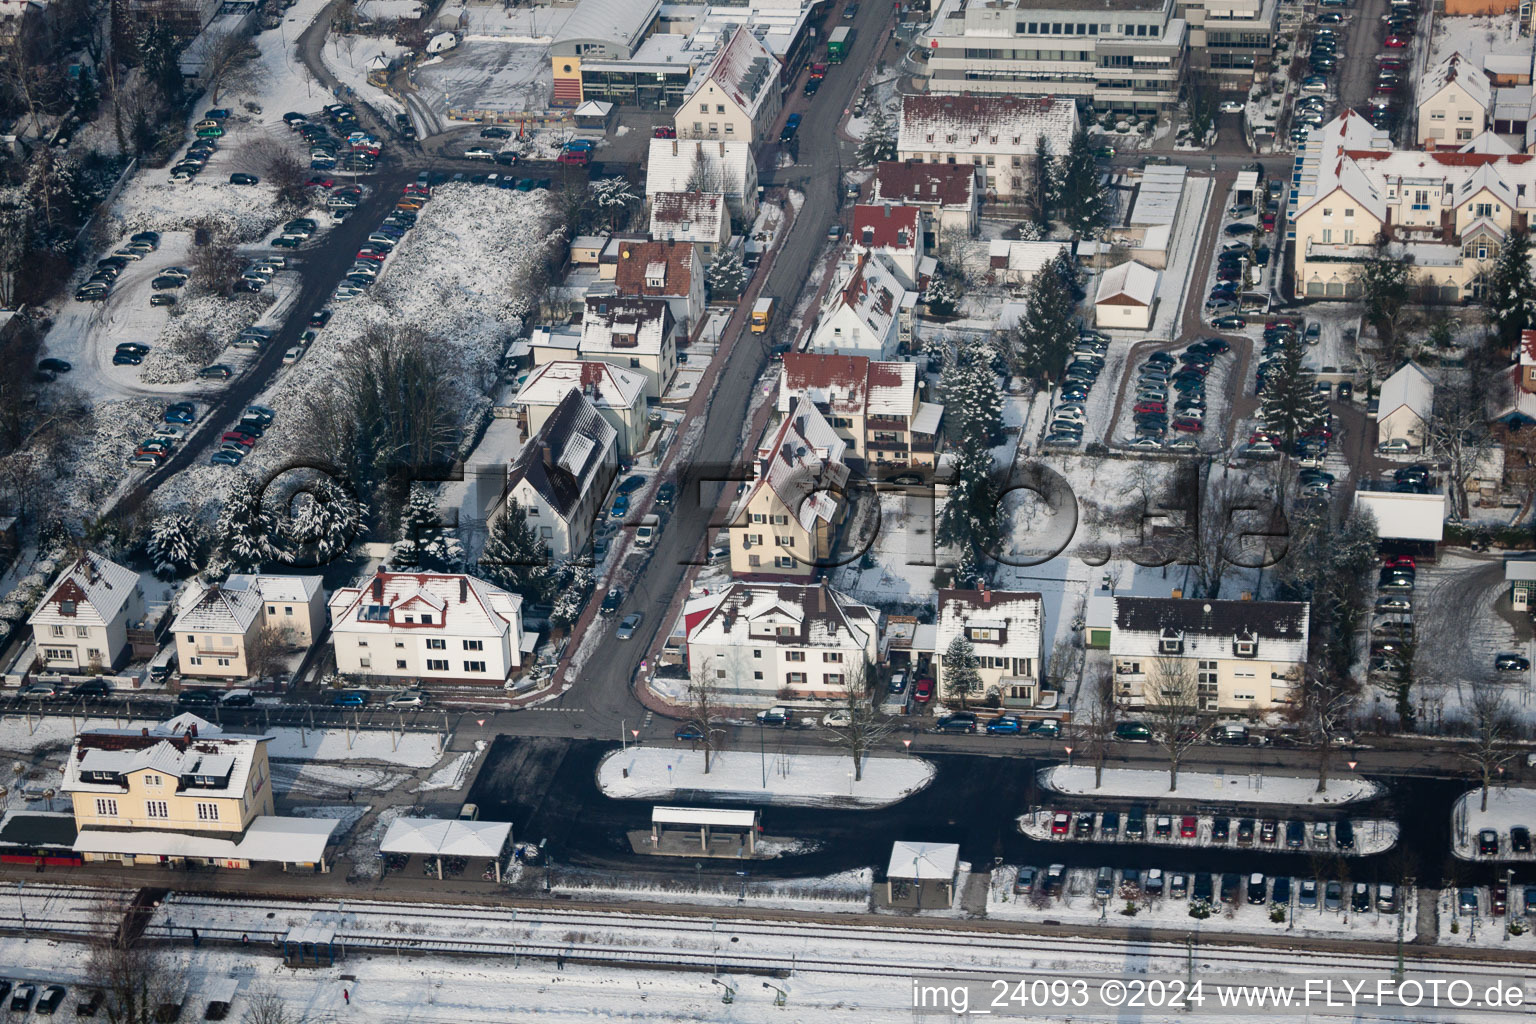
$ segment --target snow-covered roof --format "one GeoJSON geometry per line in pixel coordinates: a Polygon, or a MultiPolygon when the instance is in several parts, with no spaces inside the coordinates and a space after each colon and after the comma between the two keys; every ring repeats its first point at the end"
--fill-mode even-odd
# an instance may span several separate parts
{"type": "Polygon", "coordinates": [[[903,841],[895,841],[887,871],[887,878],[914,880],[936,880],[953,881],[957,870],[959,846],[955,844],[903,841]]]}
{"type": "Polygon", "coordinates": [[[778,407],[781,413],[789,413],[796,399],[802,397],[830,414],[863,415],[906,418],[912,415],[916,393],[916,365],[907,362],[871,361],[867,357],[817,353],[787,353],[782,362],[778,407]]]}
{"type": "Polygon", "coordinates": [[[1005,269],[1031,278],[1041,269],[1064,252],[1070,252],[1071,243],[1067,241],[1036,241],[993,239],[987,242],[988,267],[995,269],[1005,269]]]}
{"type": "Polygon", "coordinates": [[[765,100],[776,89],[779,61],[747,26],[736,26],[708,66],[692,80],[684,94],[684,100],[692,96],[708,83],[712,83],[727,95],[750,117],[755,117],[765,100]]]}
{"type": "Polygon", "coordinates": [[[867,411],[869,416],[905,419],[912,415],[916,393],[916,364],[907,362],[873,361],[869,365],[867,383],[867,411]]]}
{"type": "Polygon", "coordinates": [[[719,242],[729,218],[724,195],[718,192],[683,192],[652,192],[650,231],[653,238],[712,244],[719,242]]]}
{"type": "Polygon", "coordinates": [[[1100,281],[1095,298],[1096,304],[1151,306],[1155,299],[1159,275],[1157,271],[1136,261],[1132,260],[1106,271],[1100,281]]]}
{"type": "Polygon", "coordinates": [[[1185,658],[1229,659],[1240,655],[1270,662],[1299,663],[1306,659],[1309,605],[1305,602],[1258,601],[1116,596],[1110,648],[1112,656],[1147,657],[1173,656],[1185,658]],[[1246,641],[1255,645],[1247,654],[1238,655],[1235,644],[1246,641]],[[1176,650],[1165,650],[1164,641],[1179,644],[1176,650]]]}
{"type": "Polygon", "coordinates": [[[1486,74],[1502,76],[1529,76],[1532,72],[1532,54],[1528,53],[1502,54],[1488,53],[1482,59],[1482,68],[1486,74]]]}
{"type": "Polygon", "coordinates": [[[607,117],[613,107],[613,103],[592,99],[588,99],[575,108],[572,116],[579,117],[607,117]]]}
{"type": "Polygon", "coordinates": [[[86,829],[79,833],[72,849],[79,853],[112,854],[241,860],[278,863],[318,863],[323,859],[331,834],[340,823],[339,819],[263,815],[253,819],[244,836],[236,840],[201,834],[162,831],[86,829]]]}
{"type": "MultiPolygon", "coordinates": [[[[1433,100],[1440,92],[1453,84],[1458,85],[1469,98],[1485,109],[1490,106],[1491,87],[1487,76],[1480,70],[1472,66],[1460,53],[1456,51],[1439,64],[1426,70],[1416,94],[1418,106],[1422,107],[1433,100]]],[[[1525,69],[1529,71],[1529,57],[1525,69]]]]}
{"type": "Polygon", "coordinates": [[[456,856],[470,858],[499,858],[511,831],[512,823],[481,820],[414,818],[399,817],[392,821],[379,847],[381,852],[431,856],[456,856]]]}
{"type": "Polygon", "coordinates": [[[455,636],[504,636],[515,622],[520,625],[521,597],[467,574],[397,573],[379,570],[359,586],[340,588],[333,593],[329,603],[334,631],[388,633],[389,631],[431,629],[455,636]]]}
{"type": "Polygon", "coordinates": [[[124,793],[123,776],[147,770],[181,779],[198,778],[197,792],[213,797],[237,797],[243,794],[259,747],[271,737],[191,735],[167,736],[126,729],[102,729],[83,732],[77,737],[67,758],[61,788],[63,792],[124,793]],[[85,778],[92,775],[112,775],[115,779],[85,778]]]}
{"type": "Polygon", "coordinates": [[[595,407],[625,410],[633,409],[643,399],[647,379],[642,375],[599,360],[555,360],[540,365],[534,369],[512,401],[520,405],[557,406],[572,390],[581,391],[595,407]]]}
{"type": "Polygon", "coordinates": [[[850,240],[853,246],[866,250],[882,250],[901,253],[914,253],[920,244],[919,209],[915,206],[879,203],[855,205],[850,240]]]}
{"type": "Polygon", "coordinates": [[[1133,226],[1167,225],[1172,223],[1180,207],[1188,169],[1181,165],[1153,165],[1143,171],[1128,223],[1133,226]]]}
{"type": "Polygon", "coordinates": [[[937,403],[919,402],[916,412],[911,421],[910,428],[913,433],[932,436],[938,434],[945,406],[937,403]]]}
{"type": "Polygon", "coordinates": [[[598,40],[615,44],[626,56],[633,51],[656,20],[662,0],[578,0],[575,9],[553,33],[550,42],[556,45],[589,40],[598,40]]]}
{"type": "Polygon", "coordinates": [[[664,299],[620,296],[591,296],[586,299],[579,350],[583,356],[600,355],[628,356],[637,355],[660,356],[674,324],[669,304],[664,299]]]}
{"type": "Polygon", "coordinates": [[[743,196],[746,183],[752,176],[753,156],[749,142],[690,140],[651,138],[649,145],[646,172],[647,197],[662,192],[688,191],[696,167],[701,163],[717,189],[727,196],[743,196]]]}
{"type": "Polygon", "coordinates": [[[1505,581],[1536,581],[1536,558],[1528,556],[1505,556],[1505,581]]]}
{"type": "Polygon", "coordinates": [[[970,638],[978,656],[1014,659],[1032,658],[1037,665],[1043,656],[1043,601],[1040,593],[979,590],[941,589],[937,596],[938,609],[935,651],[942,656],[956,636],[964,635],[967,629],[986,628],[993,630],[996,636],[986,639],[970,638]]]}
{"type": "Polygon", "coordinates": [[[836,316],[843,309],[850,311],[885,354],[886,344],[895,328],[897,317],[909,293],[893,263],[882,253],[857,253],[852,261],[842,261],[826,298],[812,338],[811,346],[820,351],[835,351],[842,347],[857,348],[849,339],[839,340],[834,331],[844,325],[836,316]]]}
{"type": "Polygon", "coordinates": [[[190,584],[180,596],[172,632],[206,632],[245,633],[260,614],[264,602],[308,603],[319,590],[323,581],[321,576],[301,576],[236,574],[217,584],[190,584]]]}
{"type": "Polygon", "coordinates": [[[782,505],[806,531],[814,531],[818,523],[830,523],[835,519],[840,503],[837,496],[846,482],[849,470],[844,461],[846,444],[811,401],[801,398],[795,401],[790,411],[759,446],[754,464],[755,481],[739,507],[746,509],[764,488],[771,490],[782,505]]]}
{"type": "Polygon", "coordinates": [[[617,432],[580,390],[569,390],[519,454],[508,471],[508,491],[525,481],[546,505],[560,518],[569,521],[581,506],[583,500],[602,475],[603,468],[616,447],[617,432]]]}
{"type": "Polygon", "coordinates": [[[1405,406],[1422,420],[1427,420],[1432,412],[1434,385],[1427,373],[1414,362],[1410,360],[1384,381],[1380,390],[1377,417],[1378,422],[1405,406]]]}
{"type": "Polygon", "coordinates": [[[897,151],[1006,155],[1034,154],[1039,136],[1048,139],[1053,153],[1066,153],[1079,121],[1075,102],[1069,98],[998,95],[921,95],[904,95],[899,122],[897,151]]]}
{"type": "Polygon", "coordinates": [[[1457,152],[1466,153],[1508,155],[1518,151],[1500,136],[1491,131],[1484,131],[1459,148],[1457,152]]]}
{"type": "Polygon", "coordinates": [[[758,646],[821,647],[870,651],[878,632],[879,612],[823,584],[763,584],[737,581],[730,584],[707,609],[695,609],[693,622],[688,634],[688,643],[708,645],[748,644],[758,646]]]}
{"type": "Polygon", "coordinates": [[[44,623],[73,622],[89,625],[104,625],[115,621],[139,587],[139,573],[92,552],[86,552],[60,573],[28,620],[30,624],[44,623]]]}
{"type": "Polygon", "coordinates": [[[953,208],[968,208],[975,204],[977,192],[977,167],[967,164],[928,163],[911,160],[907,161],[882,161],[877,166],[873,196],[875,200],[953,208]]]}
{"type": "Polygon", "coordinates": [[[726,827],[753,828],[757,825],[758,811],[746,809],[682,807],[653,805],[652,819],[653,825],[713,826],[726,827]]]}

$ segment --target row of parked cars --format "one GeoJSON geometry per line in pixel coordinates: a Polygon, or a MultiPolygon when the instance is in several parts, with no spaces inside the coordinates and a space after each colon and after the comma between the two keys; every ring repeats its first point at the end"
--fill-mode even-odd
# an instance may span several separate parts
{"type": "MultiPolygon", "coordinates": [[[[1259,871],[1245,876],[1238,873],[1166,872],[1162,869],[1113,868],[1107,866],[1099,868],[1092,893],[1102,901],[1117,896],[1131,900],[1147,897],[1189,898],[1193,904],[1235,903],[1290,905],[1294,893],[1297,908],[1341,911],[1345,902],[1345,883],[1337,880],[1298,879],[1283,875],[1270,877],[1259,871]]],[[[1065,890],[1068,870],[1064,864],[1052,864],[1042,872],[1031,865],[1018,869],[1013,886],[1014,894],[1056,896],[1065,890]]],[[[1396,885],[1355,882],[1349,890],[1349,909],[1362,913],[1374,908],[1383,913],[1395,913],[1400,909],[1399,892],[1396,885]]]]}
{"type": "MultiPolygon", "coordinates": [[[[247,408],[235,426],[221,435],[219,439],[219,448],[210,457],[210,464],[217,465],[237,466],[254,447],[257,442],[271,426],[275,418],[275,412],[267,407],[254,405],[247,408]]],[[[270,339],[271,333],[269,329],[258,329],[265,331],[263,341],[270,339]]]]}
{"type": "Polygon", "coordinates": [[[1416,563],[1413,557],[1406,555],[1389,555],[1384,557],[1378,578],[1377,595],[1372,624],[1369,669],[1378,672],[1394,672],[1399,666],[1399,661],[1414,638],[1413,597],[1416,579],[1416,563]]]}
{"type": "Polygon", "coordinates": [[[374,170],[382,147],[381,141],[363,131],[352,105],[337,102],[323,108],[321,116],[331,127],[295,111],[283,114],[283,121],[309,145],[310,169],[317,171],[346,171],[356,173],[367,173],[374,170]]]}
{"type": "Polygon", "coordinates": [[[1109,339],[1107,335],[1086,328],[1081,330],[1071,360],[1065,368],[1046,436],[1043,443],[1049,445],[1075,446],[1081,443],[1086,422],[1086,405],[1089,394],[1104,366],[1109,339]]]}
{"type": "MultiPolygon", "coordinates": [[[[1504,882],[1496,882],[1487,887],[1487,909],[1492,916],[1505,916],[1509,911],[1509,890],[1504,882]]],[[[1479,915],[1481,902],[1480,898],[1481,890],[1477,887],[1462,887],[1457,890],[1456,907],[1459,916],[1474,917],[1479,915]]],[[[1526,916],[1536,916],[1536,885],[1526,885],[1521,892],[1522,910],[1526,916]]]]}
{"type": "Polygon", "coordinates": [[[129,264],[142,260],[158,249],[160,240],[159,232],[145,231],[132,235],[127,243],[108,256],[98,260],[91,276],[76,289],[75,296],[76,301],[104,301],[119,277],[129,264]]]}
{"type": "Polygon", "coordinates": [[[1212,337],[1193,343],[1177,356],[1165,351],[1155,352],[1139,367],[1133,409],[1135,435],[1131,443],[1134,448],[1196,448],[1193,438],[1185,436],[1182,445],[1168,438],[1169,428],[1183,435],[1202,433],[1206,409],[1205,380],[1217,358],[1230,351],[1230,344],[1221,338],[1212,337]],[[1175,393],[1173,402],[1168,401],[1170,387],[1175,393]]]}
{"type": "Polygon", "coordinates": [[[952,733],[973,734],[981,731],[991,735],[1023,735],[1055,739],[1062,735],[1060,720],[1050,719],[1025,721],[1017,715],[1003,714],[981,720],[975,712],[961,711],[939,717],[933,731],[939,733],[952,733]]]}
{"type": "MultiPolygon", "coordinates": [[[[16,982],[0,979],[0,1005],[6,1005],[11,1014],[23,1014],[30,1012],[45,1016],[51,1016],[61,1007],[66,995],[65,986],[54,984],[44,986],[31,982],[16,982]]],[[[89,1015],[78,1007],[79,1015],[89,1015]]],[[[90,1014],[96,1012],[93,1005],[90,1014]]]]}
{"type": "MultiPolygon", "coordinates": [[[[231,112],[224,108],[215,108],[206,111],[203,118],[193,126],[194,140],[184,155],[170,170],[170,180],[177,182],[190,182],[200,174],[218,148],[218,140],[226,134],[225,124],[231,112]]],[[[236,184],[255,184],[254,175],[233,175],[230,182],[236,184]],[[251,178],[251,182],[235,181],[236,177],[251,178]]]]}
{"type": "MultiPolygon", "coordinates": [[[[1299,849],[1307,845],[1308,823],[1299,820],[1261,819],[1243,817],[1237,819],[1235,833],[1237,846],[1261,845],[1299,849]]],[[[1050,832],[1054,838],[1117,839],[1121,833],[1121,814],[1117,811],[1094,812],[1058,810],[1052,813],[1050,832]]],[[[1310,822],[1310,834],[1314,847],[1328,847],[1331,832],[1333,848],[1352,851],[1356,843],[1352,820],[1345,818],[1333,824],[1322,820],[1310,822]]],[[[1198,816],[1163,814],[1151,818],[1151,837],[1156,839],[1197,839],[1201,831],[1198,816]]],[[[1148,837],[1148,814],[1145,808],[1136,807],[1125,813],[1124,835],[1127,840],[1142,840],[1148,837]]],[[[1233,819],[1226,815],[1211,818],[1210,840],[1214,844],[1227,844],[1234,836],[1233,819]]]]}

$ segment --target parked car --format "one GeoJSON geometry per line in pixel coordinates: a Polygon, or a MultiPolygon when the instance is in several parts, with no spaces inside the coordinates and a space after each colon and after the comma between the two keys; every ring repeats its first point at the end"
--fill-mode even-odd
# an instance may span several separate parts
{"type": "Polygon", "coordinates": [[[641,623],[643,618],[642,613],[634,611],[622,619],[615,635],[617,640],[627,640],[632,639],[641,623]]]}
{"type": "Polygon", "coordinates": [[[1052,815],[1051,830],[1051,834],[1054,836],[1058,835],[1062,836],[1069,835],[1071,826],[1071,816],[1069,812],[1061,811],[1057,811],[1052,815]]]}
{"type": "Polygon", "coordinates": [[[970,712],[957,712],[940,719],[937,723],[936,731],[944,733],[975,733],[977,728],[977,720],[975,714],[970,712]]]}
{"type": "Polygon", "coordinates": [[[1034,891],[1037,875],[1037,869],[1030,866],[1020,867],[1017,873],[1013,887],[1015,894],[1028,894],[1034,891]]]}
{"type": "Polygon", "coordinates": [[[340,691],[333,696],[330,702],[331,706],[340,707],[362,707],[368,703],[369,696],[367,691],[358,689],[349,689],[340,691]]]}
{"type": "Polygon", "coordinates": [[[1297,903],[1299,907],[1309,909],[1316,908],[1318,901],[1318,882],[1314,879],[1303,879],[1298,889],[1297,903]]]}
{"type": "Polygon", "coordinates": [[[1478,854],[1485,856],[1498,856],[1500,845],[1498,833],[1492,829],[1483,829],[1478,834],[1478,854]]]}
{"type": "Polygon", "coordinates": [[[1329,880],[1324,887],[1323,904],[1325,910],[1337,911],[1342,909],[1343,895],[1342,884],[1336,880],[1329,880]]]}
{"type": "Polygon", "coordinates": [[[1247,903],[1254,905],[1265,904],[1267,896],[1266,876],[1261,872],[1254,872],[1249,877],[1246,892],[1247,903]]]}

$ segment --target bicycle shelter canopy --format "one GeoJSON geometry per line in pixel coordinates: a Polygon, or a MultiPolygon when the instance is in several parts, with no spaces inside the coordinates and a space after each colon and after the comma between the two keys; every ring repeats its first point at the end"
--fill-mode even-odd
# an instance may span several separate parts
{"type": "Polygon", "coordinates": [[[488,857],[495,864],[496,880],[500,881],[501,856],[511,833],[512,823],[478,820],[457,820],[401,817],[391,823],[380,845],[380,853],[388,853],[436,857],[438,878],[443,878],[442,861],[444,857],[488,857]]]}

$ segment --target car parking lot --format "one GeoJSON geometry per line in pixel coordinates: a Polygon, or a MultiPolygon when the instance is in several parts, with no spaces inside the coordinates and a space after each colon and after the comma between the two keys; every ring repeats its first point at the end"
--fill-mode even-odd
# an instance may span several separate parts
{"type": "Polygon", "coordinates": [[[1258,853],[1302,853],[1321,856],[1355,857],[1376,855],[1394,847],[1399,836],[1396,822],[1382,820],[1342,818],[1337,821],[1208,813],[1197,809],[1184,812],[1135,806],[1126,811],[1058,808],[1021,817],[1019,830],[1035,840],[1073,844],[1136,844],[1180,848],[1249,849],[1258,853]]]}
{"type": "Polygon", "coordinates": [[[1121,394],[1120,429],[1116,442],[1131,448],[1193,453],[1201,450],[1213,395],[1225,396],[1228,381],[1227,372],[1233,363],[1231,343],[1212,335],[1175,351],[1160,350],[1150,353],[1137,367],[1134,386],[1129,382],[1121,394]]]}

